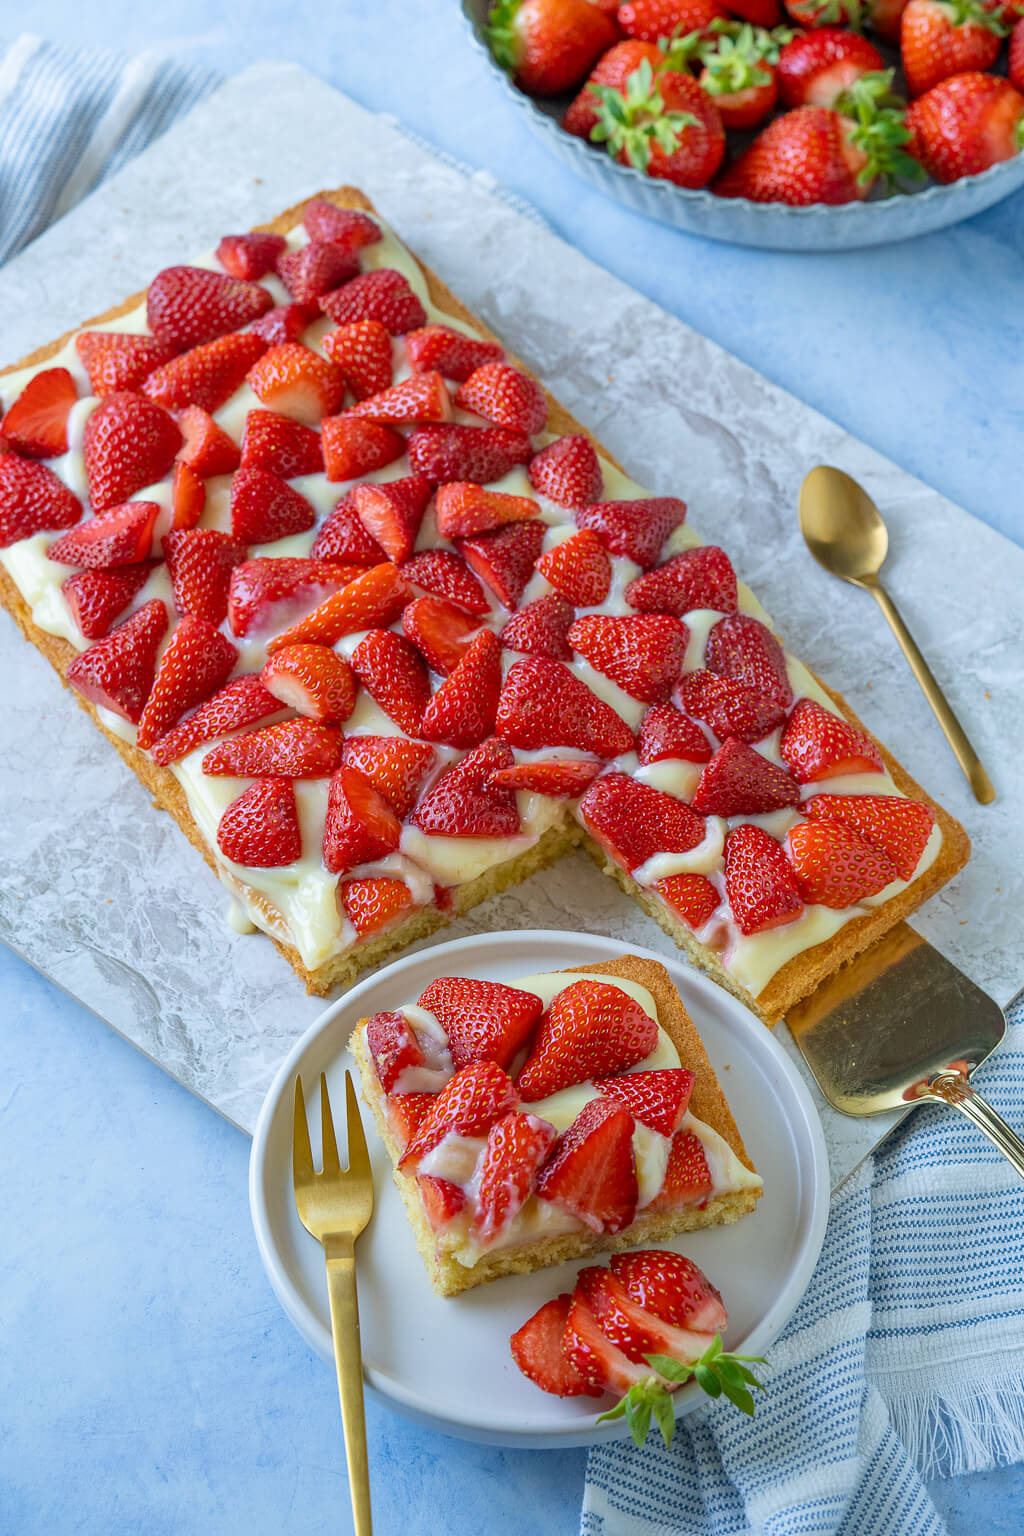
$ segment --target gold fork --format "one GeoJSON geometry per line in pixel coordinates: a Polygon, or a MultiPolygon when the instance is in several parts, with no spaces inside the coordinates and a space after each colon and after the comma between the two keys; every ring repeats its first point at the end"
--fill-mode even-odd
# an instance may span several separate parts
{"type": "Polygon", "coordinates": [[[355,1260],[355,1241],[369,1222],[373,1207],[372,1173],[352,1077],[346,1069],[346,1097],[348,1168],[341,1170],[325,1074],[320,1074],[322,1173],[315,1173],[301,1078],[296,1076],[293,1133],[293,1182],[297,1211],[304,1226],[322,1245],[325,1257],[336,1367],[348,1467],[355,1536],[373,1536],[364,1410],[363,1382],[355,1260]]]}

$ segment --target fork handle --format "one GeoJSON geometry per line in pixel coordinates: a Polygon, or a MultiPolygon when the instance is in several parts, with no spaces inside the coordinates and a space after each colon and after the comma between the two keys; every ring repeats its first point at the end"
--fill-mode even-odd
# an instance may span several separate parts
{"type": "Polygon", "coordinates": [[[334,1349],[349,1478],[355,1536],[372,1536],[372,1521],[366,1436],[357,1288],[353,1237],[334,1233],[323,1240],[325,1255],[334,1349]]]}

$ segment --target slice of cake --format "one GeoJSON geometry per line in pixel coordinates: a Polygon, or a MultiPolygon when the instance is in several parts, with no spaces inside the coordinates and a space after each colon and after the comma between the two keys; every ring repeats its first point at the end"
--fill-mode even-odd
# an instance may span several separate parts
{"type": "Polygon", "coordinates": [[[699,1036],[664,967],[654,961],[629,955],[614,961],[521,978],[512,986],[461,976],[439,977],[411,1005],[360,1020],[349,1041],[432,1285],[442,1295],[596,1252],[664,1241],[678,1233],[735,1221],[753,1209],[763,1189],[699,1036]]]}

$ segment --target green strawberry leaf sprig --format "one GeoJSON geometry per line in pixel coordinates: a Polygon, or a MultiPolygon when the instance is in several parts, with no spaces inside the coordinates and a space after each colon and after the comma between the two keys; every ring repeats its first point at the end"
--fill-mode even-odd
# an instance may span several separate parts
{"type": "Polygon", "coordinates": [[[653,1418],[667,1447],[672,1443],[676,1424],[671,1392],[666,1383],[681,1385],[693,1379],[709,1397],[716,1399],[723,1396],[749,1417],[754,1415],[755,1403],[751,1387],[764,1392],[765,1387],[748,1367],[753,1364],[768,1364],[764,1358],[724,1352],[720,1333],[716,1333],[706,1351],[693,1364],[684,1364],[670,1356],[659,1354],[646,1355],[646,1361],[659,1375],[633,1385],[613,1408],[599,1416],[598,1423],[625,1417],[634,1442],[639,1446],[645,1442],[653,1418]]]}
{"type": "Polygon", "coordinates": [[[646,172],[650,163],[652,149],[655,145],[670,155],[678,146],[681,133],[686,127],[696,125],[698,120],[694,114],[685,111],[667,109],[649,62],[645,60],[627,78],[624,92],[592,83],[587,89],[597,98],[598,121],[589,134],[592,142],[604,144],[612,157],[624,153],[629,164],[646,172]]]}
{"type": "Polygon", "coordinates": [[[881,179],[887,189],[895,176],[912,182],[925,179],[925,170],[905,149],[912,136],[905,122],[906,103],[892,89],[894,70],[867,73],[853,82],[836,101],[834,110],[853,121],[850,139],[867,157],[867,162],[857,176],[862,185],[881,179]]]}

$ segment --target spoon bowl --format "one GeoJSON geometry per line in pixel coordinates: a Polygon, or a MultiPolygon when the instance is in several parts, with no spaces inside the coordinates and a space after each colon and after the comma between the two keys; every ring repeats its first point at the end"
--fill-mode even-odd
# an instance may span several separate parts
{"type": "Polygon", "coordinates": [[[836,467],[821,465],[811,470],[804,480],[799,497],[799,520],[804,539],[815,559],[832,574],[857,585],[868,585],[875,581],[887,555],[888,537],[886,526],[873,500],[855,480],[836,467]]]}

